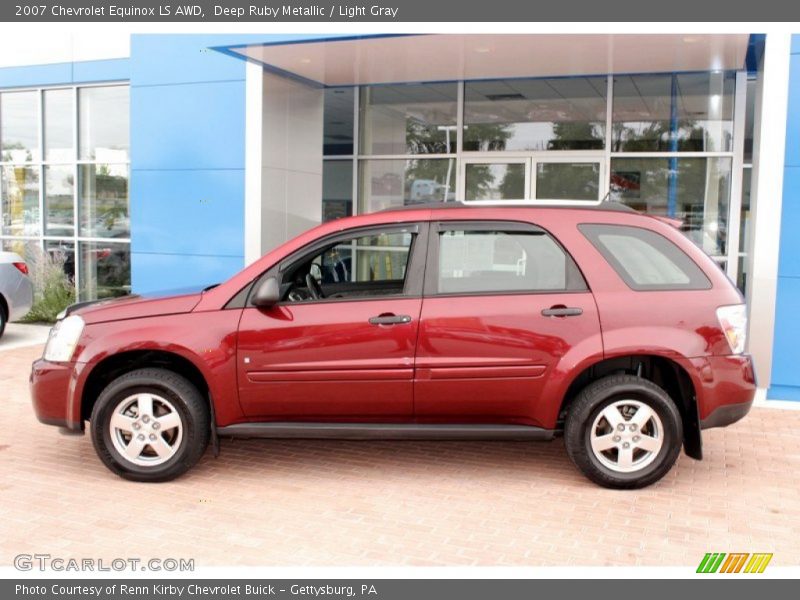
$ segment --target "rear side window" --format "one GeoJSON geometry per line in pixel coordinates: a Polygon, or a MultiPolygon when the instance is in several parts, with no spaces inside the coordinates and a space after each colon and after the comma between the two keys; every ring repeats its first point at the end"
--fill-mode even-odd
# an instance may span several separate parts
{"type": "Polygon", "coordinates": [[[638,291],[659,290],[678,290],[709,289],[712,285],[707,277],[694,261],[672,242],[658,233],[642,228],[618,225],[594,224],[582,224],[578,226],[582,232],[604,257],[630,288],[638,291]]]}
{"type": "Polygon", "coordinates": [[[572,260],[550,236],[540,231],[519,231],[448,229],[439,233],[438,279],[437,286],[438,292],[443,294],[520,292],[524,291],[541,292],[585,289],[585,283],[572,260]]]}

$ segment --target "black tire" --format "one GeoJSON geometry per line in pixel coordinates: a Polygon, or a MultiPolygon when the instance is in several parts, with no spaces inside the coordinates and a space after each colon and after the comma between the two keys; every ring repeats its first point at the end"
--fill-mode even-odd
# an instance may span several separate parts
{"type": "Polygon", "coordinates": [[[5,312],[5,308],[4,303],[2,297],[0,297],[0,338],[2,338],[5,329],[7,318],[7,316],[5,312]]]}
{"type": "Polygon", "coordinates": [[[683,437],[681,415],[672,399],[664,390],[650,381],[633,375],[612,375],[593,382],[584,388],[575,399],[568,412],[565,427],[565,445],[570,459],[590,480],[604,487],[619,489],[634,489],[646,487],[661,479],[673,466],[681,450],[683,437]],[[610,405],[621,400],[634,400],[646,405],[656,413],[661,422],[663,430],[663,443],[650,462],[634,472],[620,472],[608,467],[596,456],[591,444],[591,430],[599,414],[610,405]]]}
{"type": "Polygon", "coordinates": [[[208,444],[210,435],[210,418],[207,403],[196,387],[185,378],[171,371],[158,368],[145,368],[127,373],[115,379],[102,391],[93,408],[91,419],[91,436],[96,452],[104,464],[114,473],[126,479],[143,482],[162,482],[177,478],[196,464],[203,454],[208,444]],[[152,394],[170,401],[181,421],[182,433],[173,455],[161,464],[144,466],[136,464],[122,455],[112,442],[110,420],[116,408],[129,397],[138,393],[152,394]]]}

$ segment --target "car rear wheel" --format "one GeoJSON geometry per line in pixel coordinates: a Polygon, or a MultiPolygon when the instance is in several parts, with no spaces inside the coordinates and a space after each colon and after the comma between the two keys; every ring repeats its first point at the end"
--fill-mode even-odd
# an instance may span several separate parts
{"type": "Polygon", "coordinates": [[[673,401],[663,389],[648,380],[633,375],[613,375],[591,383],[578,394],[567,415],[565,430],[565,441],[568,454],[576,466],[592,481],[606,487],[621,489],[629,489],[645,487],[661,479],[671,468],[679,455],[683,440],[681,415],[673,401]]]}
{"type": "Polygon", "coordinates": [[[0,298],[0,339],[4,332],[6,324],[6,320],[5,309],[2,302],[2,298],[0,298]]]}
{"type": "Polygon", "coordinates": [[[182,376],[164,369],[146,368],[127,373],[112,381],[101,393],[92,411],[92,440],[99,457],[110,470],[125,479],[154,482],[171,480],[183,474],[199,460],[208,444],[210,424],[207,404],[195,386],[182,376]]]}

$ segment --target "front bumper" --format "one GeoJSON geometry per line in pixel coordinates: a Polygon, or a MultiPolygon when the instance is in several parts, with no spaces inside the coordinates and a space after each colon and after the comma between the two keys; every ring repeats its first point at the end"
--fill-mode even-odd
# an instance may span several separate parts
{"type": "Polygon", "coordinates": [[[701,420],[700,425],[702,430],[719,427],[724,427],[734,423],[740,420],[746,416],[752,408],[753,402],[745,402],[745,403],[726,405],[721,406],[716,409],[706,418],[701,420]]]}
{"type": "Polygon", "coordinates": [[[80,417],[79,404],[77,412],[75,409],[76,385],[78,379],[75,364],[54,363],[40,359],[33,362],[30,378],[30,389],[33,407],[38,420],[43,423],[60,427],[73,431],[83,431],[84,427],[83,421],[80,417]]]}

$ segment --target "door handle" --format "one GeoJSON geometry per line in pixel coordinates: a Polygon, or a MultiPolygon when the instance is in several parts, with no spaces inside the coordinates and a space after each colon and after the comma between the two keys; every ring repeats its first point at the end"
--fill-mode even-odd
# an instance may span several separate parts
{"type": "Polygon", "coordinates": [[[578,316],[582,314],[583,310],[577,307],[554,306],[547,309],[543,309],[540,313],[544,316],[551,317],[559,317],[578,316]]]}
{"type": "Polygon", "coordinates": [[[403,324],[411,322],[411,316],[407,315],[396,315],[388,313],[387,314],[383,314],[369,318],[369,323],[375,325],[384,325],[403,324]]]}

